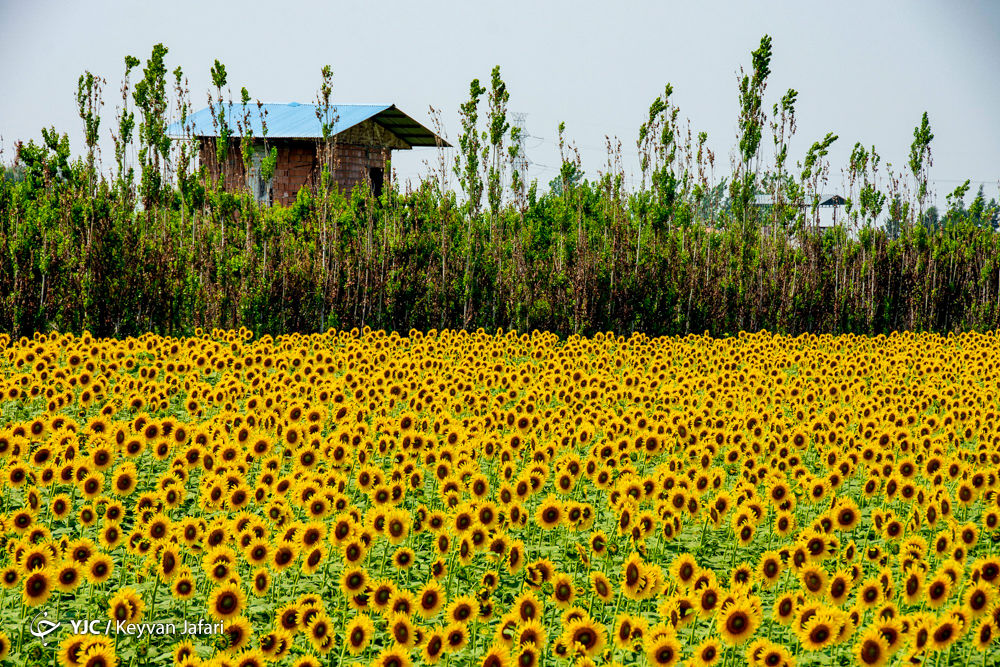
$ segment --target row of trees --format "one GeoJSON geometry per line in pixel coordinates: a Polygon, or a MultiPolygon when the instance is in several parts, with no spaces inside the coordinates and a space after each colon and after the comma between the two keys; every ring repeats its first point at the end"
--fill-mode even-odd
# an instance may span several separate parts
{"type": "MultiPolygon", "coordinates": [[[[324,330],[329,327],[545,329],[567,334],[607,330],[673,334],[708,331],[716,336],[754,329],[875,333],[901,329],[991,329],[1000,325],[1000,248],[997,204],[979,192],[968,205],[969,182],[949,194],[944,212],[928,206],[932,134],[926,113],[918,124],[905,170],[895,172],[872,147],[855,145],[845,170],[847,202],[840,224],[828,230],[818,227],[818,196],[829,179],[828,151],[838,137],[828,133],[793,163],[788,150],[796,129],[796,90],[785,91],[769,108],[765,102],[772,50],[766,35],[739,79],[738,143],[724,177],[704,134],[681,122],[671,85],[653,102],[637,136],[641,178],[638,188],[626,190],[621,142],[608,139],[608,164],[593,178],[587,178],[575,149],[559,126],[560,171],[544,194],[518,171],[523,139],[507,117],[509,93],[497,67],[486,86],[475,80],[460,111],[461,128],[454,160],[441,151],[436,168],[413,190],[386,189],[378,200],[362,189],[340,193],[329,178],[332,135],[318,141],[324,174],[314,192],[303,189],[291,207],[263,206],[252,193],[196,166],[190,145],[166,137],[168,118],[185,123],[192,107],[183,71],[165,67],[166,48],[157,44],[133,86],[130,79],[142,62],[128,56],[112,136],[114,151],[112,174],[100,173],[98,155],[105,80],[88,72],[80,77],[77,100],[86,138],[84,156],[73,159],[66,134],[43,129],[41,143],[19,143],[15,165],[0,168],[0,329],[20,334],[54,328],[117,336],[149,330],[179,334],[201,327],[245,325],[259,333],[324,330]],[[453,173],[462,192],[446,186],[453,173]]],[[[217,150],[245,149],[249,121],[230,128],[219,113],[217,150]]],[[[225,67],[215,61],[209,104],[220,109],[227,85],[225,67]]],[[[328,128],[333,72],[325,67],[317,100],[328,128]]],[[[245,120],[256,111],[245,88],[240,94],[245,120]]],[[[273,153],[260,168],[273,170],[273,153]]]]}

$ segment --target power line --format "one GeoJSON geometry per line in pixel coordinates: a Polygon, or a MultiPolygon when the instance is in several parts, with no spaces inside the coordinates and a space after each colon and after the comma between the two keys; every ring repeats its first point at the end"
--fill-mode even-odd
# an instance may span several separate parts
{"type": "Polygon", "coordinates": [[[526,113],[522,112],[511,112],[511,129],[517,128],[519,132],[519,138],[518,153],[513,160],[513,167],[518,173],[522,182],[528,182],[528,172],[531,162],[527,156],[525,144],[525,140],[532,137],[526,130],[526,113]]]}

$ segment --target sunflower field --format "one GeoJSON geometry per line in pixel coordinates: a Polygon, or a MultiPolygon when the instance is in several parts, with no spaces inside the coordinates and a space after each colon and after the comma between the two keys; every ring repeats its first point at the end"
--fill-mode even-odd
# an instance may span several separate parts
{"type": "Polygon", "coordinates": [[[0,340],[0,531],[2,535],[0,656],[9,664],[101,667],[157,665],[236,667],[341,665],[668,665],[780,667],[787,665],[988,665],[1000,661],[995,639],[1000,621],[998,527],[1000,340],[995,334],[858,336],[744,334],[734,337],[571,336],[453,331],[391,333],[366,329],[255,339],[248,330],[199,332],[185,339],[146,335],[119,340],[59,334],[0,340]]]}

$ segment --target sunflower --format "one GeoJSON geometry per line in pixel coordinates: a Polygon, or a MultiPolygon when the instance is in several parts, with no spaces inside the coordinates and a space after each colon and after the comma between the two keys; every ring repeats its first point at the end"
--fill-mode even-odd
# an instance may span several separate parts
{"type": "Polygon", "coordinates": [[[466,624],[472,620],[478,611],[478,603],[476,599],[471,596],[463,595],[454,599],[448,606],[445,615],[446,620],[450,623],[459,623],[466,624]]]}
{"type": "Polygon", "coordinates": [[[607,603],[611,602],[614,598],[614,592],[613,587],[610,581],[602,572],[595,570],[590,575],[591,588],[594,593],[602,602],[607,603]]]}
{"type": "Polygon", "coordinates": [[[758,606],[745,598],[736,598],[727,604],[723,605],[715,619],[716,627],[719,634],[725,642],[733,646],[737,646],[747,641],[756,631],[762,620],[762,615],[758,606]]]}
{"type": "Polygon", "coordinates": [[[683,587],[690,587],[700,570],[694,557],[688,553],[682,553],[674,559],[669,568],[669,572],[672,579],[676,581],[683,587]]]}
{"type": "Polygon", "coordinates": [[[755,535],[755,527],[749,523],[743,523],[736,531],[737,538],[739,545],[745,547],[751,544],[755,535]]]}
{"type": "Polygon", "coordinates": [[[722,591],[715,582],[711,582],[704,587],[698,590],[694,594],[696,601],[696,608],[700,617],[707,620],[716,612],[722,601],[723,596],[722,591]]]}
{"type": "Polygon", "coordinates": [[[275,612],[275,625],[285,632],[294,633],[304,628],[304,624],[301,619],[302,613],[302,609],[295,603],[289,603],[278,608],[275,612]]]}
{"type": "Polygon", "coordinates": [[[61,641],[56,655],[59,663],[68,667],[72,667],[80,664],[80,659],[85,648],[90,647],[90,638],[85,635],[70,635],[61,641]]]}
{"type": "Polygon", "coordinates": [[[45,603],[49,598],[51,594],[53,586],[53,580],[48,570],[44,569],[30,571],[27,576],[23,579],[22,594],[22,601],[25,606],[37,606],[45,603]]]}
{"type": "Polygon", "coordinates": [[[877,578],[869,578],[864,581],[858,592],[856,600],[858,605],[867,609],[873,608],[882,602],[884,598],[883,587],[877,578]]]}
{"type": "Polygon", "coordinates": [[[82,667],[117,667],[119,661],[116,653],[113,647],[109,645],[95,643],[79,655],[79,664],[82,667]]]}
{"type": "Polygon", "coordinates": [[[590,551],[597,556],[603,556],[607,553],[608,545],[608,535],[602,530],[598,530],[591,535],[589,542],[590,551]]]}
{"type": "Polygon", "coordinates": [[[225,651],[231,654],[239,651],[250,644],[252,633],[252,628],[248,619],[244,617],[238,617],[230,620],[225,624],[223,633],[226,643],[225,651]]]}
{"type": "Polygon", "coordinates": [[[104,486],[104,475],[96,472],[90,474],[77,485],[84,498],[91,500],[95,499],[102,493],[104,486]]]}
{"type": "Polygon", "coordinates": [[[397,508],[390,510],[386,517],[385,526],[385,533],[390,543],[394,545],[398,545],[402,543],[409,534],[411,521],[410,517],[410,513],[405,510],[397,508]]]}
{"type": "MultiPolygon", "coordinates": [[[[428,664],[435,664],[440,661],[441,657],[445,652],[446,647],[445,642],[445,630],[439,626],[429,630],[425,635],[420,654],[423,661],[428,664]]],[[[506,667],[506,663],[503,663],[503,667],[506,667]]]]}
{"type": "Polygon", "coordinates": [[[369,584],[368,589],[369,604],[373,610],[379,613],[383,613],[388,609],[396,590],[395,584],[390,579],[382,579],[369,584]]]}
{"type": "Polygon", "coordinates": [[[366,544],[359,539],[352,539],[342,546],[342,552],[345,564],[356,565],[363,561],[368,553],[368,548],[366,544]]]}
{"type": "Polygon", "coordinates": [[[413,613],[416,603],[415,596],[410,591],[403,589],[397,589],[393,595],[389,607],[389,613],[402,614],[409,616],[413,613]]]}
{"type": "MultiPolygon", "coordinates": [[[[515,653],[511,660],[513,664],[525,667],[538,667],[540,658],[539,653],[539,649],[532,644],[528,643],[521,646],[515,653]]],[[[583,661],[587,658],[577,660],[576,664],[585,667],[587,666],[583,661]]]]}
{"type": "Polygon", "coordinates": [[[320,612],[312,616],[306,624],[306,633],[310,643],[315,651],[324,655],[330,652],[333,646],[335,637],[333,624],[330,618],[324,613],[320,612]]]}
{"type": "Polygon", "coordinates": [[[410,412],[405,412],[400,415],[398,424],[400,432],[404,434],[410,433],[415,427],[417,420],[416,416],[410,412]]]}
{"type": "Polygon", "coordinates": [[[27,572],[46,569],[53,565],[55,554],[53,550],[43,545],[38,545],[17,554],[19,563],[22,569],[27,572]]]}
{"type": "Polygon", "coordinates": [[[345,569],[340,578],[340,587],[345,596],[350,597],[362,592],[365,590],[368,584],[368,575],[365,569],[360,567],[353,567],[345,569]]]}
{"type": "Polygon", "coordinates": [[[951,646],[959,639],[962,631],[962,625],[951,618],[946,617],[941,619],[931,628],[930,637],[930,645],[933,650],[942,651],[951,646]]]}
{"type": "Polygon", "coordinates": [[[545,626],[539,620],[535,620],[523,623],[518,628],[514,644],[516,646],[522,646],[528,644],[532,644],[540,649],[545,647],[547,640],[547,636],[545,626]]]}
{"type": "Polygon", "coordinates": [[[744,562],[736,565],[730,573],[730,580],[732,588],[738,588],[742,589],[747,588],[751,585],[753,578],[753,570],[749,563],[744,562]]]}
{"type": "Polygon", "coordinates": [[[756,571],[758,578],[761,579],[766,587],[773,586],[779,579],[783,571],[783,566],[780,555],[777,551],[766,551],[761,557],[756,571]]]}
{"type": "Polygon", "coordinates": [[[55,588],[60,591],[66,593],[71,592],[77,588],[83,576],[81,572],[81,566],[71,561],[55,567],[53,571],[55,588]]]}
{"type": "Polygon", "coordinates": [[[994,586],[981,581],[973,584],[967,588],[963,596],[963,609],[969,612],[972,618],[978,618],[987,613],[992,606],[996,598],[994,586]]]}
{"type": "Polygon", "coordinates": [[[263,567],[257,569],[253,574],[253,582],[250,587],[250,592],[259,597],[264,597],[271,588],[271,571],[263,567]]]}
{"type": "Polygon", "coordinates": [[[840,626],[831,614],[824,613],[817,613],[809,618],[797,633],[803,648],[810,651],[820,651],[833,644],[839,635],[840,626]]]}
{"type": "Polygon", "coordinates": [[[681,645],[675,635],[667,634],[651,635],[647,639],[645,647],[645,653],[649,665],[653,665],[661,667],[669,667],[678,663],[681,656],[681,645]]]}
{"type": "Polygon", "coordinates": [[[67,517],[72,510],[72,503],[69,495],[65,493],[61,493],[54,496],[50,504],[50,508],[53,515],[56,519],[63,519],[67,517]]]}
{"type": "Polygon", "coordinates": [[[314,574],[320,569],[327,559],[328,553],[326,546],[314,546],[306,552],[302,560],[301,569],[303,574],[308,575],[314,574]]]}
{"type": "Polygon", "coordinates": [[[185,566],[171,584],[171,589],[174,596],[180,600],[188,600],[194,597],[196,590],[196,584],[191,572],[185,566]]]}
{"type": "Polygon", "coordinates": [[[120,525],[116,523],[110,523],[101,530],[99,537],[99,543],[106,551],[111,551],[120,545],[125,541],[125,536],[120,525]]]}
{"type": "Polygon", "coordinates": [[[993,619],[985,619],[974,629],[974,636],[972,642],[978,652],[985,653],[996,639],[996,626],[993,619]]]}
{"type": "Polygon", "coordinates": [[[723,656],[724,649],[720,641],[715,638],[708,638],[695,647],[693,653],[691,660],[692,667],[713,667],[720,661],[723,656]]]}
{"type": "Polygon", "coordinates": [[[618,617],[612,636],[614,646],[618,649],[626,651],[632,651],[634,646],[633,631],[636,625],[638,618],[626,613],[618,617]]]}
{"type": "Polygon", "coordinates": [[[513,540],[510,544],[507,553],[507,571],[511,574],[516,574],[520,571],[524,564],[524,544],[519,540],[513,540]]]}
{"type": "Polygon", "coordinates": [[[157,570],[161,578],[165,581],[171,581],[179,574],[182,557],[177,546],[169,543],[160,553],[157,570]]]}
{"type": "Polygon", "coordinates": [[[495,644],[501,645],[509,649],[514,647],[514,641],[518,626],[523,622],[516,611],[509,611],[501,617],[495,627],[493,634],[493,640],[495,644]]]}
{"type": "MultiPolygon", "coordinates": [[[[482,667],[508,667],[511,663],[511,657],[507,648],[501,645],[494,644],[488,650],[481,661],[482,667]]],[[[423,655],[424,660],[432,664],[427,658],[426,653],[427,649],[425,644],[423,655]]]]}
{"type": "Polygon", "coordinates": [[[446,594],[442,586],[436,580],[431,579],[417,592],[417,603],[416,610],[419,615],[425,619],[433,618],[441,609],[444,605],[446,594]]]}
{"type": "Polygon", "coordinates": [[[202,566],[209,580],[217,584],[228,582],[233,574],[236,570],[236,562],[235,555],[228,547],[222,546],[215,546],[202,560],[202,566]]]}
{"type": "Polygon", "coordinates": [[[9,566],[0,571],[0,583],[7,589],[11,589],[19,583],[21,579],[20,571],[17,566],[9,566]]]}
{"type": "Polygon", "coordinates": [[[606,629],[604,625],[588,618],[582,618],[573,621],[565,627],[561,639],[574,651],[578,651],[587,657],[593,657],[602,651],[606,642],[606,629]]]}
{"type": "Polygon", "coordinates": [[[819,503],[826,497],[830,490],[830,486],[828,482],[825,478],[818,478],[809,483],[806,489],[806,498],[813,503],[819,503]]]}
{"type": "Polygon", "coordinates": [[[285,543],[273,550],[271,562],[276,572],[282,572],[290,567],[299,556],[299,545],[285,543]]]}
{"type": "Polygon", "coordinates": [[[874,626],[880,636],[885,640],[890,654],[894,653],[900,649],[906,636],[906,632],[907,626],[901,618],[887,618],[876,623],[874,626]]]}
{"type": "Polygon", "coordinates": [[[911,605],[915,604],[920,600],[924,593],[924,573],[918,569],[913,569],[906,573],[906,577],[903,582],[902,592],[904,601],[911,605]]]}
{"type": "Polygon", "coordinates": [[[267,634],[259,637],[258,643],[262,653],[267,660],[274,661],[280,660],[287,653],[291,646],[293,641],[292,636],[286,631],[281,629],[277,629],[267,634]]]}
{"type": "Polygon", "coordinates": [[[534,620],[540,618],[543,610],[541,603],[532,591],[529,590],[524,592],[515,599],[512,608],[523,622],[534,620]]]}
{"type": "Polygon", "coordinates": [[[860,518],[860,512],[856,504],[852,498],[851,497],[841,498],[835,511],[835,526],[838,530],[845,531],[852,530],[857,524],[860,518]]]}
{"type": "Polygon", "coordinates": [[[574,587],[572,578],[568,574],[560,573],[553,578],[551,583],[553,588],[552,593],[552,598],[556,606],[562,610],[571,606],[576,596],[576,592],[574,587]]]}
{"type": "Polygon", "coordinates": [[[550,530],[558,526],[563,521],[563,503],[559,498],[549,495],[539,506],[536,512],[536,523],[543,529],[550,530]]]}
{"type": "Polygon", "coordinates": [[[452,623],[444,628],[444,635],[446,650],[451,653],[459,651],[467,645],[469,640],[469,631],[466,625],[461,623],[452,623]]]}
{"type": "Polygon", "coordinates": [[[950,596],[952,590],[953,580],[945,573],[939,571],[927,584],[925,589],[926,601],[929,608],[933,609],[937,609],[944,605],[950,596]]]}
{"type": "Polygon", "coordinates": [[[243,551],[245,558],[250,565],[257,566],[262,566],[269,561],[271,554],[271,548],[268,540],[259,538],[253,540],[243,551]]]}
{"type": "Polygon", "coordinates": [[[827,586],[827,574],[823,568],[816,565],[808,565],[798,573],[803,589],[809,594],[815,597],[822,596],[827,586]]]}
{"type": "Polygon", "coordinates": [[[116,495],[122,497],[129,496],[135,491],[137,484],[137,471],[134,464],[128,462],[121,465],[115,470],[111,483],[111,491],[116,495]]]}
{"type": "Polygon", "coordinates": [[[138,623],[142,618],[145,604],[141,596],[132,587],[126,587],[115,592],[108,601],[108,616],[111,621],[119,623],[138,623]]]}
{"type": "Polygon", "coordinates": [[[842,571],[836,573],[829,581],[825,589],[826,599],[835,606],[842,606],[850,594],[852,581],[849,574],[842,571]]]}
{"type": "Polygon", "coordinates": [[[412,648],[416,642],[416,637],[415,628],[409,616],[401,613],[397,613],[389,616],[386,620],[387,631],[398,646],[408,649],[412,648]]]}
{"type": "Polygon", "coordinates": [[[407,570],[415,564],[415,554],[413,550],[405,546],[404,548],[398,549],[393,555],[392,561],[395,568],[401,570],[407,570]]]}
{"type": "Polygon", "coordinates": [[[209,616],[220,621],[227,621],[239,616],[243,610],[246,602],[246,597],[242,587],[236,584],[222,584],[212,590],[209,596],[208,603],[209,616]]]}
{"type": "Polygon", "coordinates": [[[625,561],[622,567],[622,579],[621,588],[626,597],[631,600],[636,600],[640,599],[642,590],[646,583],[646,569],[641,557],[637,552],[632,552],[625,561]]]}

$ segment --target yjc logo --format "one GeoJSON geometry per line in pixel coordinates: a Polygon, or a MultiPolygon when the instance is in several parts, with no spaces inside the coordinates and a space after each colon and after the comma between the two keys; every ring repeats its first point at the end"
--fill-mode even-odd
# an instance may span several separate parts
{"type": "Polygon", "coordinates": [[[32,620],[28,628],[31,635],[42,640],[43,647],[47,643],[46,637],[60,628],[62,624],[60,621],[52,621],[48,620],[48,611],[43,611],[35,616],[32,620]]]}
{"type": "Polygon", "coordinates": [[[44,611],[36,615],[28,626],[29,633],[42,641],[43,646],[47,646],[48,642],[47,637],[68,623],[73,634],[81,635],[86,634],[96,635],[98,634],[109,635],[111,630],[111,621],[80,619],[50,620],[48,612],[44,611]]]}

